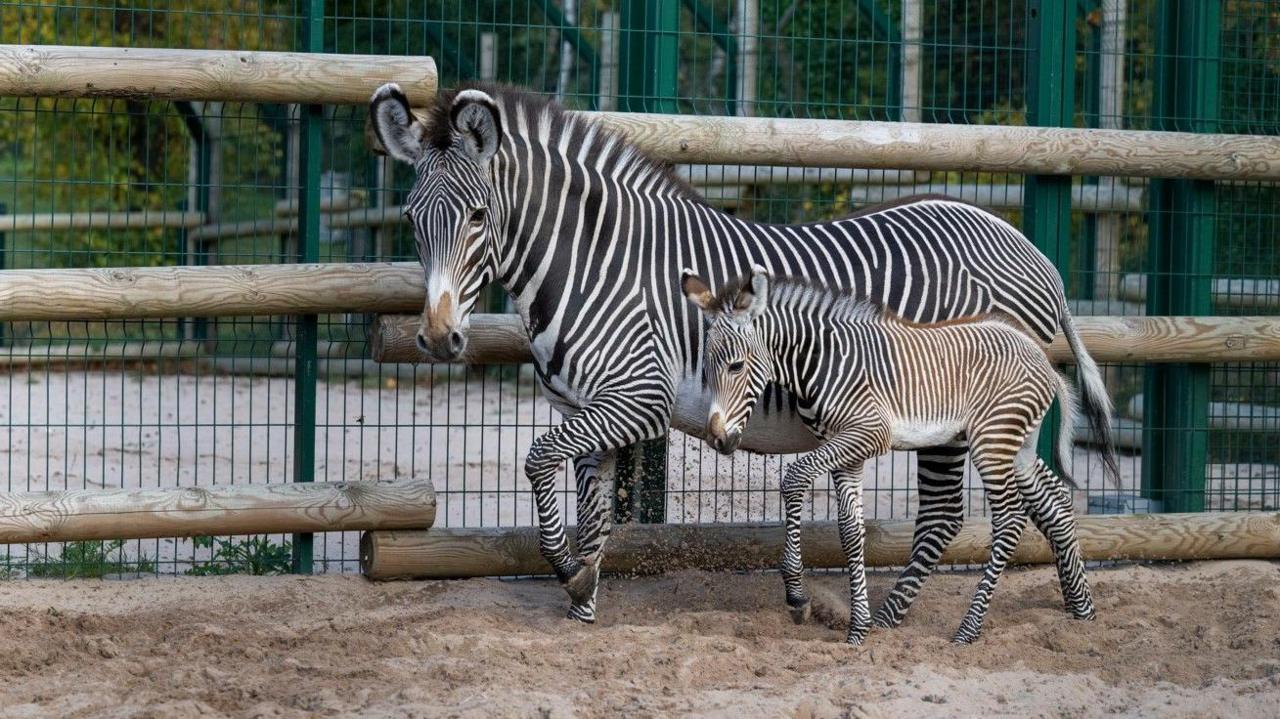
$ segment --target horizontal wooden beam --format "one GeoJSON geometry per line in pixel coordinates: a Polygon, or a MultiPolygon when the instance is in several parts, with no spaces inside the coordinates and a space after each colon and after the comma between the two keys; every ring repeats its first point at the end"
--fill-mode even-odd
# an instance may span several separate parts
{"type": "MultiPolygon", "coordinates": [[[[1224,306],[1240,308],[1264,308],[1271,309],[1280,307],[1280,279],[1262,278],[1215,278],[1211,284],[1211,299],[1214,303],[1224,306]]],[[[1138,274],[1129,274],[1121,277],[1118,290],[1119,296],[1123,299],[1136,302],[1145,302],[1147,291],[1147,276],[1138,274]]]]}
{"type": "MultiPolygon", "coordinates": [[[[1077,517],[1077,532],[1086,560],[1176,560],[1245,558],[1280,559],[1280,513],[1189,513],[1185,514],[1085,516],[1077,517]]],[[[449,529],[366,533],[361,539],[361,568],[370,579],[437,578],[549,574],[551,570],[539,552],[536,527],[497,529],[449,529]]],[[[755,570],[776,568],[782,555],[784,529],[776,524],[709,524],[697,525],[627,524],[615,528],[605,552],[603,570],[610,573],[647,574],[690,568],[709,570],[755,570]]],[[[903,566],[909,559],[915,522],[868,520],[865,555],[868,566],[903,566]]],[[[812,568],[845,567],[845,561],[834,522],[806,523],[801,534],[805,565],[812,568]]],[[[987,560],[992,539],[989,519],[969,518],[941,560],[945,564],[982,564],[987,560]]],[[[1026,531],[1012,561],[1019,564],[1052,563],[1051,549],[1037,531],[1026,531]]]]}
{"type": "MultiPolygon", "coordinates": [[[[1208,403],[1207,418],[1209,428],[1248,432],[1280,432],[1280,407],[1254,404],[1215,401],[1208,403]]],[[[1127,415],[1140,422],[1144,419],[1145,407],[1144,394],[1133,395],[1126,407],[1127,415]]]]}
{"type": "Polygon", "coordinates": [[[296,234],[299,220],[295,217],[275,217],[202,225],[190,231],[187,236],[189,242],[202,242],[249,237],[296,234]]]}
{"type": "MultiPolygon", "coordinates": [[[[1126,317],[1091,316],[1074,318],[1081,336],[1092,357],[1100,362],[1247,362],[1280,360],[1280,317],[1178,317],[1156,316],[1126,317]]],[[[475,365],[532,362],[520,319],[514,315],[472,315],[467,360],[475,365]]],[[[425,362],[431,360],[417,349],[415,339],[420,322],[418,315],[384,316],[377,316],[370,331],[370,356],[378,362],[425,362]]],[[[1071,362],[1073,358],[1064,339],[1059,335],[1048,350],[1054,362],[1071,362]]]]}
{"type": "Polygon", "coordinates": [[[894,169],[874,170],[832,167],[792,167],[769,165],[680,165],[676,167],[676,174],[694,187],[722,185],[808,185],[826,183],[841,184],[912,185],[929,179],[928,172],[894,169]]]}
{"type": "MultiPolygon", "coordinates": [[[[989,209],[1022,209],[1024,184],[983,184],[937,182],[910,185],[871,185],[855,187],[849,193],[851,201],[861,204],[877,204],[923,194],[939,194],[989,209]]],[[[1073,210],[1092,214],[1114,212],[1141,212],[1144,206],[1144,191],[1140,188],[1117,184],[1113,189],[1095,185],[1076,184],[1071,187],[1071,206],[1073,210]]]]}
{"type": "Polygon", "coordinates": [[[233,101],[275,103],[340,104],[366,104],[377,87],[387,82],[398,81],[412,102],[425,105],[434,99],[437,89],[436,63],[429,57],[270,52],[36,45],[0,45],[0,96],[114,98],[145,100],[233,101]]]}
{"type": "Polygon", "coordinates": [[[0,347],[0,366],[38,366],[127,361],[144,361],[162,359],[187,359],[201,356],[203,351],[200,343],[169,340],[138,340],[100,344],[93,344],[80,342],[0,347]]]}
{"type": "Polygon", "coordinates": [[[282,265],[232,265],[205,267],[102,268],[19,270],[4,271],[0,288],[0,321],[49,321],[177,317],[417,311],[423,306],[425,292],[421,268],[415,263],[337,263],[282,265]]]}
{"type": "Polygon", "coordinates": [[[0,493],[0,543],[16,543],[215,535],[431,528],[436,514],[436,498],[430,481],[391,483],[365,482],[234,485],[156,489],[114,489],[19,493],[0,493]]]}
{"type": "Polygon", "coordinates": [[[138,229],[161,228],[187,228],[199,226],[205,222],[205,214],[198,212],[188,212],[157,210],[153,211],[101,211],[70,213],[50,213],[36,212],[17,214],[0,214],[0,233],[65,230],[70,229],[138,229]]]}
{"type": "MultiPolygon", "coordinates": [[[[583,114],[622,134],[654,158],[682,164],[729,164],[984,172],[1025,174],[1189,178],[1216,180],[1280,181],[1280,137],[1130,130],[830,120],[704,116],[596,112],[583,114]]],[[[382,149],[371,132],[365,131],[366,142],[376,153],[382,149]]]]}

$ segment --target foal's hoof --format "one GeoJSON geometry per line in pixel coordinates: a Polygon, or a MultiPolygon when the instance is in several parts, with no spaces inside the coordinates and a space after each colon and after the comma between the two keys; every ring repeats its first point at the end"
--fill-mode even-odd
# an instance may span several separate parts
{"type": "Polygon", "coordinates": [[[873,619],[873,626],[882,629],[895,629],[900,625],[903,619],[903,615],[899,614],[895,615],[882,607],[875,615],[873,619]]]}
{"type": "Polygon", "coordinates": [[[794,605],[789,605],[788,609],[792,619],[795,624],[800,625],[807,623],[810,619],[812,614],[812,603],[809,599],[805,599],[802,604],[794,605]]]}
{"type": "Polygon", "coordinates": [[[597,565],[593,564],[582,564],[568,578],[563,580],[562,584],[575,606],[580,605],[590,604],[594,598],[598,579],[597,565]]]}

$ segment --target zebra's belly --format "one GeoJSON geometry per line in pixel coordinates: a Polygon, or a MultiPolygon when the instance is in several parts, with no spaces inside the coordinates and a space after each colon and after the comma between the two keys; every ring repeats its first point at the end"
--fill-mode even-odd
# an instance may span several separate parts
{"type": "MultiPolygon", "coordinates": [[[[787,454],[811,451],[819,445],[819,441],[807,427],[799,414],[785,403],[783,407],[765,406],[763,398],[754,411],[738,448],[751,452],[763,454],[787,454]]],[[[695,377],[683,380],[678,389],[671,423],[672,427],[700,439],[706,439],[706,427],[711,401],[710,393],[703,388],[700,380],[695,377]]]]}
{"type": "Polygon", "coordinates": [[[899,418],[890,423],[891,445],[894,450],[911,450],[947,444],[964,431],[965,427],[963,420],[924,420],[899,418]]]}

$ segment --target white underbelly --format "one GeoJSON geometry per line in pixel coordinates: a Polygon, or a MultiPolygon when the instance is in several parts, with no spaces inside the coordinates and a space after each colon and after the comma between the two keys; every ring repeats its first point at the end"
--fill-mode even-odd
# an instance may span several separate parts
{"type": "MultiPolygon", "coordinates": [[[[766,413],[759,404],[748,423],[739,448],[751,452],[763,454],[787,454],[811,451],[820,444],[805,425],[797,413],[784,409],[766,413]]],[[[672,416],[672,427],[688,434],[702,439],[706,438],[706,427],[711,401],[710,392],[703,387],[699,378],[691,377],[682,381],[678,388],[672,416]]]]}
{"type": "Polygon", "coordinates": [[[908,450],[938,446],[948,443],[964,430],[964,424],[962,420],[924,421],[909,419],[895,419],[890,423],[891,445],[894,450],[908,450]]]}

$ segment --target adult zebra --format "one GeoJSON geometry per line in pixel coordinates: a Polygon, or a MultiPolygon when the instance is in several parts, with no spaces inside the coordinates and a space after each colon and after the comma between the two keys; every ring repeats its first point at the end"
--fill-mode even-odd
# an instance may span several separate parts
{"type": "MultiPolygon", "coordinates": [[[[482,287],[496,280],[513,296],[529,337],[538,376],[548,399],[564,416],[562,423],[535,440],[525,463],[540,523],[540,549],[569,593],[571,618],[594,622],[599,559],[610,530],[611,466],[616,449],[665,434],[669,425],[702,437],[709,402],[701,378],[702,319],[681,293],[678,268],[691,266],[716,287],[759,264],[775,274],[804,278],[873,298],[906,319],[930,322],[994,312],[1009,315],[1046,343],[1062,328],[1084,377],[1083,407],[1099,431],[1109,431],[1110,404],[1096,366],[1082,347],[1065,304],[1061,280],[1051,263],[1017,230],[982,209],[936,197],[917,198],[835,221],[790,226],[761,224],[726,215],[708,206],[664,164],[654,161],[620,136],[528,92],[497,86],[475,86],[440,95],[425,124],[416,120],[397,85],[379,87],[370,101],[371,126],[388,154],[415,167],[417,179],[404,204],[427,280],[419,346],[442,361],[457,358],[465,351],[468,319],[482,287]],[[578,557],[571,555],[554,493],[555,471],[573,458],[577,489],[578,557]]],[[[962,441],[919,452],[920,509],[911,560],[876,619],[883,627],[896,625],[963,521],[961,477],[965,447],[962,441]]],[[[790,402],[765,402],[740,446],[753,452],[804,452],[817,446],[790,402]]]]}

